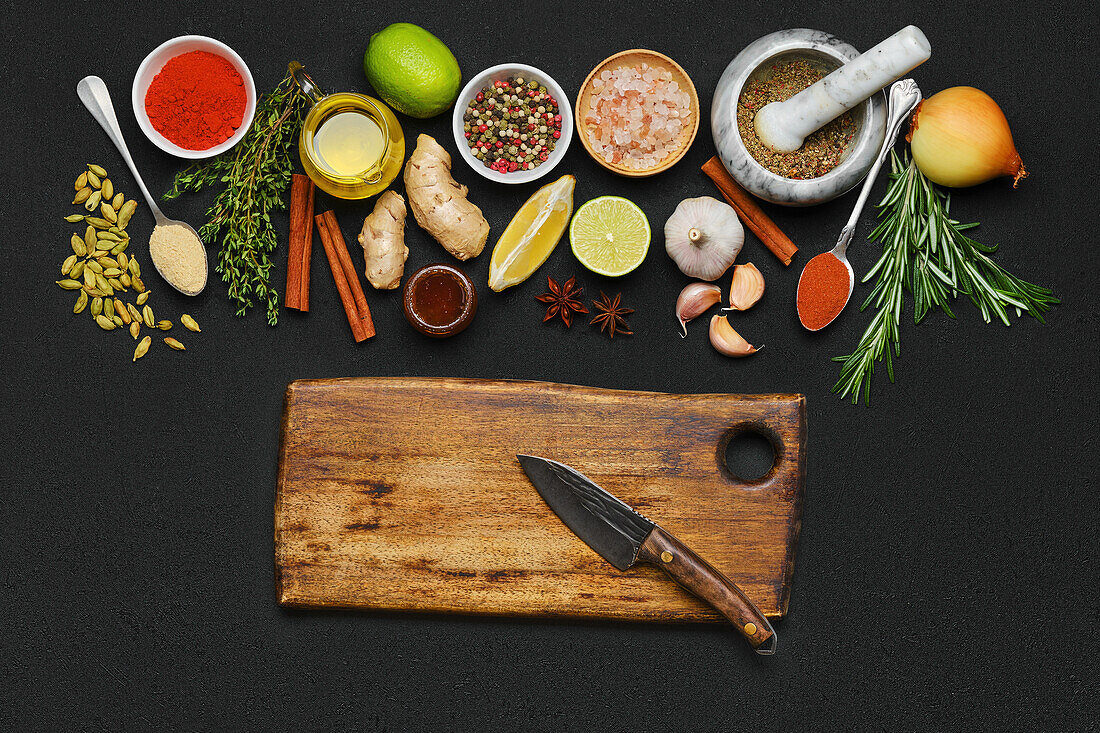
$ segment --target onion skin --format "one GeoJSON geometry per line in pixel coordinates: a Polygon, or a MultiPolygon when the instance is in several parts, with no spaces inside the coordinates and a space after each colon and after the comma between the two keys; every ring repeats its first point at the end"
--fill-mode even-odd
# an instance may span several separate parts
{"type": "Polygon", "coordinates": [[[1007,120],[1001,109],[989,95],[973,87],[960,86],[946,89],[923,101],[913,114],[907,139],[911,144],[912,154],[916,165],[928,179],[939,185],[957,188],[974,186],[1001,176],[1013,176],[1013,188],[1028,174],[1015,147],[1007,120]]]}

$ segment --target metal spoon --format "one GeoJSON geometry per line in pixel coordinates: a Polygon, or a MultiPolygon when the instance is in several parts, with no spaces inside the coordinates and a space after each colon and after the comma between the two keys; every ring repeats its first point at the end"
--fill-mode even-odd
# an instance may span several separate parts
{"type": "MultiPolygon", "coordinates": [[[[846,252],[854,234],[858,221],[881,167],[894,144],[903,125],[916,105],[921,101],[922,95],[916,83],[911,79],[901,79],[890,86],[888,95],[887,124],[886,134],[879,154],[870,168],[853,211],[838,240],[833,249],[814,258],[833,256],[841,262],[848,271],[849,279],[848,293],[844,305],[830,321],[815,328],[804,327],[811,331],[817,331],[828,325],[843,311],[854,290],[854,271],[846,256],[846,252]]],[[[798,290],[802,288],[806,270],[809,264],[804,268],[798,284],[798,290]]]]}
{"type": "MultiPolygon", "coordinates": [[[[134,177],[154,217],[157,226],[180,225],[191,231],[202,244],[201,239],[195,229],[183,221],[169,219],[160,210],[147,188],[138,172],[122,135],[108,90],[103,80],[97,76],[87,76],[77,84],[77,93],[81,101],[104,130],[119,151],[134,177]]],[[[154,266],[168,284],[185,295],[197,295],[202,292],[207,281],[208,265],[205,249],[202,245],[204,278],[202,285],[195,291],[184,290],[174,284],[153,260],[154,266]]]]}

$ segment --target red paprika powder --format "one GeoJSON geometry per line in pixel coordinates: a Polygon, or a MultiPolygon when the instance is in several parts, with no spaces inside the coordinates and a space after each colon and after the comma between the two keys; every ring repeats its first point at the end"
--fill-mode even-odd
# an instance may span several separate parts
{"type": "Polygon", "coordinates": [[[174,144],[189,150],[206,150],[219,144],[233,136],[242,123],[246,104],[246,93],[242,77],[232,63],[217,54],[204,51],[194,51],[171,58],[153,79],[146,93],[144,104],[153,128],[174,144]]]}
{"type": "Polygon", "coordinates": [[[845,306],[849,295],[850,277],[847,267],[833,254],[827,252],[814,257],[806,264],[799,282],[796,301],[799,317],[804,327],[811,330],[818,330],[831,322],[845,306]]]}

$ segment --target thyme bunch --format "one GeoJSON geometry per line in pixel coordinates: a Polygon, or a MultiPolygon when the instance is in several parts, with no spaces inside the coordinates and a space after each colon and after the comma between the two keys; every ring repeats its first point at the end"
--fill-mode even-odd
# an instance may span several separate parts
{"type": "Polygon", "coordinates": [[[892,358],[900,355],[899,327],[906,291],[914,296],[914,324],[919,324],[931,310],[939,309],[954,319],[951,303],[959,294],[965,294],[980,311],[987,324],[995,316],[1008,327],[1011,308],[1019,316],[1025,313],[1044,323],[1042,314],[1059,301],[1049,289],[1026,282],[1006,271],[989,257],[998,247],[983,245],[963,233],[979,223],[961,223],[949,216],[950,198],[929,182],[910,158],[904,162],[892,151],[890,185],[878,207],[881,220],[868,239],[882,242],[882,256],[861,281],[878,278],[861,311],[873,305],[877,310],[853,352],[833,359],[842,363],[840,375],[832,391],[857,403],[862,390],[865,403],[869,403],[870,383],[877,362],[884,360],[890,381],[894,381],[892,358]]]}
{"type": "Polygon", "coordinates": [[[236,302],[238,316],[243,316],[256,302],[265,305],[268,323],[276,326],[278,314],[278,293],[271,285],[272,254],[278,242],[269,212],[287,209],[286,193],[290,185],[293,168],[291,154],[306,108],[305,98],[299,94],[292,76],[288,74],[273,90],[258,100],[254,120],[246,135],[235,148],[212,159],[191,166],[179,172],[164,199],[173,199],[185,192],[197,192],[216,185],[223,186],[206,214],[208,220],[199,230],[200,238],[209,243],[220,240],[220,249],[215,268],[227,285],[229,297],[236,302]]]}

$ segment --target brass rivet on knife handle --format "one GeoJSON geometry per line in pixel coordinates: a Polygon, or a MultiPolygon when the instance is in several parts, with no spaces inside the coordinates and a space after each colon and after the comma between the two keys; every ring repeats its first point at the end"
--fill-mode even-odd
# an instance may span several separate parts
{"type": "Polygon", "coordinates": [[[757,630],[757,626],[750,622],[744,625],[744,629],[745,633],[751,636],[755,634],[757,630]]]}
{"type": "Polygon", "coordinates": [[[672,561],[673,557],[672,553],[666,550],[661,553],[661,558],[663,562],[668,563],[672,561]]]}

